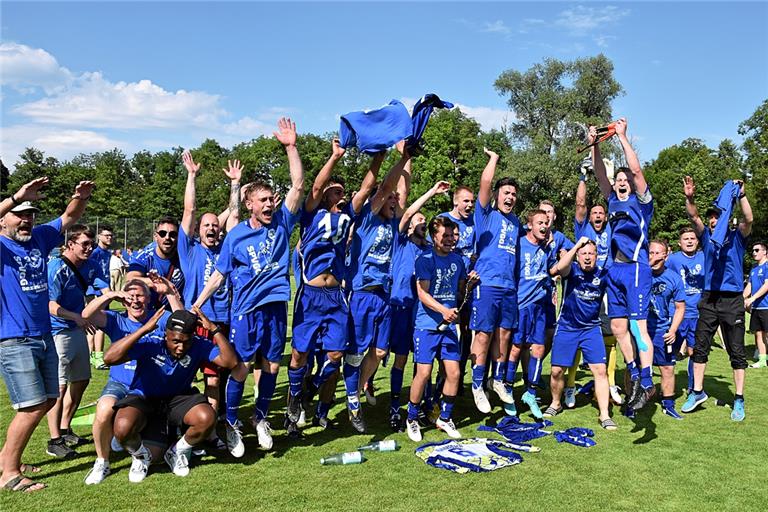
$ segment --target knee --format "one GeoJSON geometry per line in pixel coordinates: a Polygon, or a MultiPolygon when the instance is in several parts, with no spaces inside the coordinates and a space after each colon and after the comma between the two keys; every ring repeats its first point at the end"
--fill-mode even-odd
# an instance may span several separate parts
{"type": "Polygon", "coordinates": [[[592,367],[592,372],[596,380],[597,379],[606,379],[607,377],[607,373],[606,366],[602,364],[600,365],[596,365],[592,367]]]}
{"type": "Polygon", "coordinates": [[[114,404],[114,400],[107,400],[103,399],[98,401],[96,412],[95,420],[94,425],[99,424],[105,424],[111,422],[113,417],[114,413],[112,406],[114,404]]]}
{"type": "Polygon", "coordinates": [[[241,362],[237,362],[239,363],[232,369],[230,374],[232,378],[239,382],[243,382],[247,378],[248,374],[248,370],[245,364],[241,362]]]}
{"type": "Polygon", "coordinates": [[[564,371],[562,367],[558,366],[552,366],[551,369],[551,378],[554,379],[558,380],[562,378],[564,373],[564,371]]]}
{"type": "Polygon", "coordinates": [[[400,369],[401,370],[405,368],[407,361],[407,355],[396,355],[393,367],[400,369]]]}
{"type": "Polygon", "coordinates": [[[611,330],[615,337],[620,337],[626,335],[628,331],[628,327],[627,320],[622,318],[615,318],[610,320],[610,324],[611,330]]]}
{"type": "Polygon", "coordinates": [[[343,354],[342,352],[338,351],[333,351],[335,352],[330,352],[326,355],[330,361],[335,364],[340,364],[342,360],[343,354]]]}
{"type": "Polygon", "coordinates": [[[216,419],[216,415],[212,407],[208,404],[202,404],[195,407],[193,413],[190,418],[184,418],[189,420],[188,425],[196,427],[200,429],[206,430],[214,426],[216,419]]]}
{"type": "Polygon", "coordinates": [[[345,364],[346,364],[352,367],[359,367],[363,361],[364,355],[362,354],[347,354],[345,358],[345,364]]]}
{"type": "Polygon", "coordinates": [[[134,427],[134,423],[128,419],[118,414],[115,418],[113,428],[113,434],[118,441],[122,443],[133,434],[134,427]]]}
{"type": "Polygon", "coordinates": [[[388,351],[381,349],[377,348],[375,352],[376,357],[379,361],[383,360],[386,355],[387,355],[388,351]]]}
{"type": "Polygon", "coordinates": [[[460,376],[460,372],[458,367],[454,366],[450,366],[452,367],[446,367],[445,371],[446,373],[446,380],[452,382],[457,382],[460,376]]]}
{"type": "Polygon", "coordinates": [[[220,379],[218,375],[207,375],[206,378],[206,386],[210,388],[218,388],[220,384],[220,379]]]}

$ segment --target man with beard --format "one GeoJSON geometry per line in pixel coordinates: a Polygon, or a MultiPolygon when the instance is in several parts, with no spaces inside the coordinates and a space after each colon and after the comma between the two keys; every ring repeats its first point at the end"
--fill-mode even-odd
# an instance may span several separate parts
{"type": "Polygon", "coordinates": [[[244,455],[244,446],[236,440],[242,436],[238,413],[248,372],[247,365],[260,353],[263,359],[258,394],[252,419],[257,432],[259,444],[266,449],[272,449],[272,428],[266,418],[273,395],[287,334],[287,303],[290,297],[289,268],[289,243],[292,230],[298,220],[304,192],[304,173],[296,142],[296,125],[289,118],[280,118],[275,136],[285,149],[288,161],[291,185],[279,210],[275,211],[275,193],[270,183],[259,181],[248,184],[245,203],[251,217],[233,228],[225,238],[215,270],[195,302],[196,307],[202,306],[229,276],[232,289],[231,324],[230,339],[239,358],[229,377],[226,390],[226,423],[228,446],[234,456],[244,455]]]}
{"type": "MultiPolygon", "coordinates": [[[[141,279],[149,286],[152,282],[149,274],[156,273],[172,282],[179,293],[183,294],[185,282],[183,273],[180,266],[177,250],[177,242],[179,234],[179,226],[177,221],[171,217],[164,217],[158,221],[154,235],[154,241],[139,251],[133,252],[127,271],[126,280],[141,279]]],[[[161,305],[159,297],[153,291],[152,298],[152,305],[154,309],[161,305]]]]}
{"type": "MultiPolygon", "coordinates": [[[[110,264],[112,257],[112,251],[110,250],[114,237],[113,229],[109,226],[103,225],[98,229],[97,244],[89,258],[96,265],[100,272],[99,278],[111,287],[111,277],[110,264]]],[[[88,334],[87,337],[90,354],[90,362],[93,367],[100,370],[108,369],[103,362],[103,355],[104,335],[103,331],[98,330],[93,334],[88,334]]],[[[91,301],[97,296],[101,296],[101,291],[89,286],[86,297],[87,301],[91,301]]]]}
{"type": "Polygon", "coordinates": [[[0,311],[0,370],[7,388],[11,405],[16,412],[5,433],[5,443],[0,454],[0,487],[14,491],[33,492],[45,488],[45,484],[33,481],[22,474],[21,456],[34,430],[48,410],[54,405],[58,396],[58,360],[51,332],[47,272],[48,254],[63,241],[63,233],[78,221],[82,215],[93,190],[94,182],[82,181],[76,186],[74,194],[63,215],[47,224],[34,227],[34,214],[40,211],[31,203],[43,197],[41,189],[50,182],[46,176],[27,183],[0,203],[0,311]]]}

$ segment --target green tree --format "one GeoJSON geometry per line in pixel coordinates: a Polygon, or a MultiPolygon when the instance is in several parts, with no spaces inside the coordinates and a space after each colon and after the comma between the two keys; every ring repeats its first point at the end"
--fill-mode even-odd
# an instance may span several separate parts
{"type": "Polygon", "coordinates": [[[753,232],[759,237],[764,238],[768,237],[768,100],[765,100],[750,117],[739,125],[738,133],[745,137],[742,147],[745,156],[744,166],[749,179],[747,186],[747,191],[756,221],[753,226],[753,232]]]}

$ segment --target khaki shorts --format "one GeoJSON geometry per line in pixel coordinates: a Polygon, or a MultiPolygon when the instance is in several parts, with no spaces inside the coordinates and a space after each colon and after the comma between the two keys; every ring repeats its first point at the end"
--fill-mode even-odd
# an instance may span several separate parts
{"type": "Polygon", "coordinates": [[[91,378],[90,355],[85,332],[82,329],[77,328],[73,329],[64,329],[53,335],[54,341],[58,355],[58,371],[59,385],[62,386],[72,382],[88,380],[91,378]]]}

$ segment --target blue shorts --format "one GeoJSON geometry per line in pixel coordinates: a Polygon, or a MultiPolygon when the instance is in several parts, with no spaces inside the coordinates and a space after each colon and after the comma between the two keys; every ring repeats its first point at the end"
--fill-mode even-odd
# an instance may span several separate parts
{"type": "Polygon", "coordinates": [[[688,347],[692,349],[695,345],[695,334],[698,318],[684,318],[678,329],[676,343],[680,346],[682,345],[682,341],[685,340],[688,347]]]}
{"type": "Polygon", "coordinates": [[[480,284],[472,293],[472,311],[470,321],[470,329],[491,334],[499,327],[509,330],[517,329],[518,321],[517,292],[513,290],[499,287],[487,286],[480,284]]]}
{"type": "Polygon", "coordinates": [[[654,329],[650,325],[648,329],[653,345],[653,365],[658,366],[674,366],[676,362],[676,356],[681,346],[682,338],[678,337],[672,345],[667,345],[662,337],[668,329],[654,329]],[[670,347],[668,351],[667,347],[670,347]]]}
{"type": "Polygon", "coordinates": [[[115,398],[116,400],[120,400],[128,395],[129,386],[117,381],[109,378],[101,393],[100,398],[106,396],[115,398]]]}
{"type": "Polygon", "coordinates": [[[556,315],[557,313],[555,304],[551,302],[551,295],[547,297],[545,307],[545,330],[554,329],[556,326],[556,315]]]}
{"type": "Polygon", "coordinates": [[[432,364],[439,352],[442,361],[460,361],[461,352],[458,338],[455,332],[449,329],[443,332],[427,330],[416,329],[414,333],[414,362],[420,364],[432,364]]]}
{"type": "Polygon", "coordinates": [[[415,325],[416,303],[407,306],[391,305],[391,314],[392,322],[390,338],[390,351],[397,355],[408,355],[413,349],[414,325],[415,325]]]}
{"type": "Polygon", "coordinates": [[[294,308],[292,338],[292,345],[295,350],[304,353],[311,352],[318,348],[327,351],[345,351],[348,343],[348,336],[349,308],[343,293],[340,287],[323,288],[302,284],[297,292],[294,303],[294,308]]]}
{"type": "Polygon", "coordinates": [[[546,305],[542,303],[533,303],[519,310],[519,316],[518,325],[513,337],[512,341],[514,345],[533,344],[542,345],[545,343],[546,323],[546,305]]]}
{"type": "Polygon", "coordinates": [[[287,332],[287,302],[272,302],[262,305],[247,313],[239,315],[232,315],[229,338],[240,360],[246,363],[252,361],[258,351],[268,362],[280,362],[285,348],[287,332]]]}
{"type": "Polygon", "coordinates": [[[606,356],[605,345],[600,326],[596,326],[591,328],[576,330],[567,330],[558,327],[554,335],[551,356],[551,366],[570,367],[574,364],[577,350],[581,349],[584,362],[588,364],[606,364],[606,356]]]}
{"type": "Polygon", "coordinates": [[[391,308],[388,294],[381,289],[354,291],[351,298],[350,307],[354,332],[350,340],[348,350],[349,354],[362,354],[371,346],[383,350],[389,350],[389,342],[391,330],[391,308]]]}
{"type": "Polygon", "coordinates": [[[8,338],[0,341],[0,372],[6,385],[12,407],[17,410],[42,404],[51,398],[57,398],[59,394],[58,369],[59,360],[53,339],[49,333],[39,337],[30,337],[8,338]]]}
{"type": "Polygon", "coordinates": [[[652,283],[652,272],[648,263],[626,263],[615,261],[608,269],[608,282],[607,291],[608,303],[607,310],[609,318],[626,318],[634,320],[647,320],[652,283]]]}

